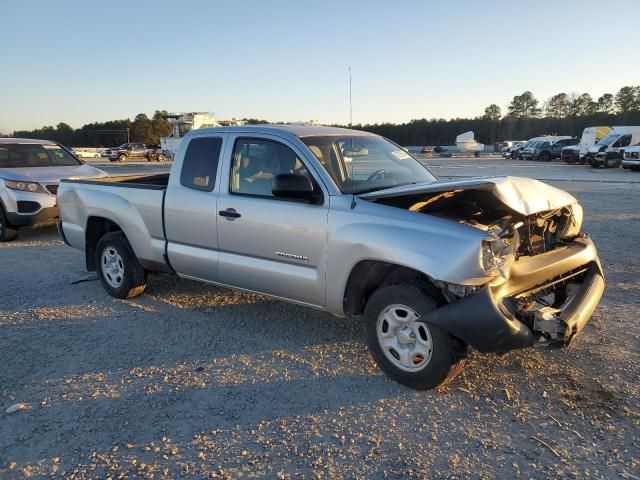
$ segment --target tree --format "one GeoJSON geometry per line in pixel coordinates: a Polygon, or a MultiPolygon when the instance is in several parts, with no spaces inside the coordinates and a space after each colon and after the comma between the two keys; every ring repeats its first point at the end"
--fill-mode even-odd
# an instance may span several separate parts
{"type": "Polygon", "coordinates": [[[569,98],[566,93],[560,93],[551,97],[548,102],[548,106],[546,112],[548,117],[557,118],[564,118],[568,116],[570,108],[569,98]]]}
{"type": "Polygon", "coordinates": [[[498,121],[502,117],[501,110],[499,106],[495,104],[492,104],[485,108],[483,117],[482,118],[486,120],[498,121]]]}
{"type": "Polygon", "coordinates": [[[632,111],[640,109],[638,103],[638,92],[640,89],[640,87],[625,86],[621,88],[618,92],[615,97],[614,103],[618,112],[622,113],[626,113],[632,111]]]}
{"type": "Polygon", "coordinates": [[[592,97],[588,93],[584,93],[580,95],[573,93],[569,100],[569,116],[575,117],[589,115],[594,114],[597,107],[597,104],[593,101],[592,97]]]}
{"type": "Polygon", "coordinates": [[[508,108],[508,116],[514,118],[519,118],[517,119],[536,117],[540,114],[540,108],[538,108],[538,101],[529,90],[521,94],[514,97],[508,108]]]}
{"type": "Polygon", "coordinates": [[[601,113],[610,114],[614,114],[614,99],[613,95],[607,92],[597,99],[597,111],[601,113]]]}

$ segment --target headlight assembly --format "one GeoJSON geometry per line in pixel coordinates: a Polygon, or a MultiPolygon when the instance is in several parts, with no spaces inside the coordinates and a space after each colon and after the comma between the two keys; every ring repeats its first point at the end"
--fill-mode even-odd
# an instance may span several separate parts
{"type": "Polygon", "coordinates": [[[512,245],[505,239],[496,237],[494,238],[486,239],[482,241],[482,269],[489,275],[495,276],[499,274],[506,279],[507,272],[510,266],[515,260],[515,251],[512,245]]]}
{"type": "Polygon", "coordinates": [[[38,183],[33,182],[5,180],[5,185],[10,189],[34,193],[48,193],[44,187],[38,183]]]}
{"type": "Polygon", "coordinates": [[[560,238],[567,239],[571,239],[579,235],[580,233],[583,220],[583,210],[580,204],[575,203],[570,206],[570,215],[565,224],[564,231],[561,232],[560,238]]]}

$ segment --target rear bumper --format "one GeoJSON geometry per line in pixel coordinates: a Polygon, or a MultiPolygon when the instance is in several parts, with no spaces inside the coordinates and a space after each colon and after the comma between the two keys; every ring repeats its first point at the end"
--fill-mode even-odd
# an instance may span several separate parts
{"type": "Polygon", "coordinates": [[[567,163],[577,163],[581,161],[580,156],[578,152],[574,151],[563,151],[561,154],[561,160],[566,162],[567,163]]]}
{"type": "Polygon", "coordinates": [[[605,287],[604,277],[594,244],[590,239],[584,237],[576,240],[569,245],[532,257],[523,257],[512,266],[508,280],[498,284],[489,284],[476,293],[446,305],[426,316],[425,321],[434,323],[479,351],[486,352],[502,352],[533,346],[538,342],[550,346],[563,346],[568,344],[585,326],[599,302],[605,287]],[[551,338],[534,329],[534,323],[519,310],[517,299],[559,284],[561,282],[569,283],[574,287],[553,318],[558,330],[551,338]]]}

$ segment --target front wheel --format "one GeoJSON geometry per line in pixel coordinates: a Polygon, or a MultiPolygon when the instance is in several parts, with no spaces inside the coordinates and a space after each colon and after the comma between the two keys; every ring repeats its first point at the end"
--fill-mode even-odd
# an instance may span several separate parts
{"type": "Polygon", "coordinates": [[[551,160],[551,156],[549,152],[542,152],[539,157],[539,160],[543,162],[548,162],[551,160]]]}
{"type": "Polygon", "coordinates": [[[605,161],[605,167],[608,168],[618,168],[621,164],[621,160],[618,158],[607,158],[605,161]]]}
{"type": "Polygon", "coordinates": [[[103,287],[111,296],[121,299],[131,298],[140,295],[146,289],[146,273],[140,264],[124,235],[120,232],[113,232],[105,235],[99,240],[96,250],[96,264],[99,278],[103,287]]]}
{"type": "Polygon", "coordinates": [[[0,242],[8,242],[14,240],[18,237],[18,230],[14,228],[9,224],[4,211],[2,205],[0,205],[0,242]]]}
{"type": "Polygon", "coordinates": [[[166,156],[163,154],[159,154],[157,157],[157,161],[160,162],[165,162],[166,160],[166,156]]]}
{"type": "Polygon", "coordinates": [[[125,154],[119,154],[117,158],[119,162],[125,162],[127,159],[127,155],[125,154]]]}
{"type": "Polygon", "coordinates": [[[452,337],[440,328],[422,321],[422,317],[437,308],[437,304],[419,284],[408,283],[382,287],[374,292],[367,303],[365,310],[365,335],[370,352],[375,361],[386,374],[395,381],[415,389],[430,389],[447,384],[463,370],[467,347],[457,339],[452,337]]]}

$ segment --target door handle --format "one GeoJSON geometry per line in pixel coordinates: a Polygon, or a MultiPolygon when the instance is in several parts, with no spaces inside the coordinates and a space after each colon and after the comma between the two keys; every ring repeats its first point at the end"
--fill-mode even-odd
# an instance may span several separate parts
{"type": "Polygon", "coordinates": [[[219,215],[223,217],[230,218],[240,218],[241,214],[236,211],[236,210],[232,208],[227,208],[229,209],[219,211],[219,215]]]}

